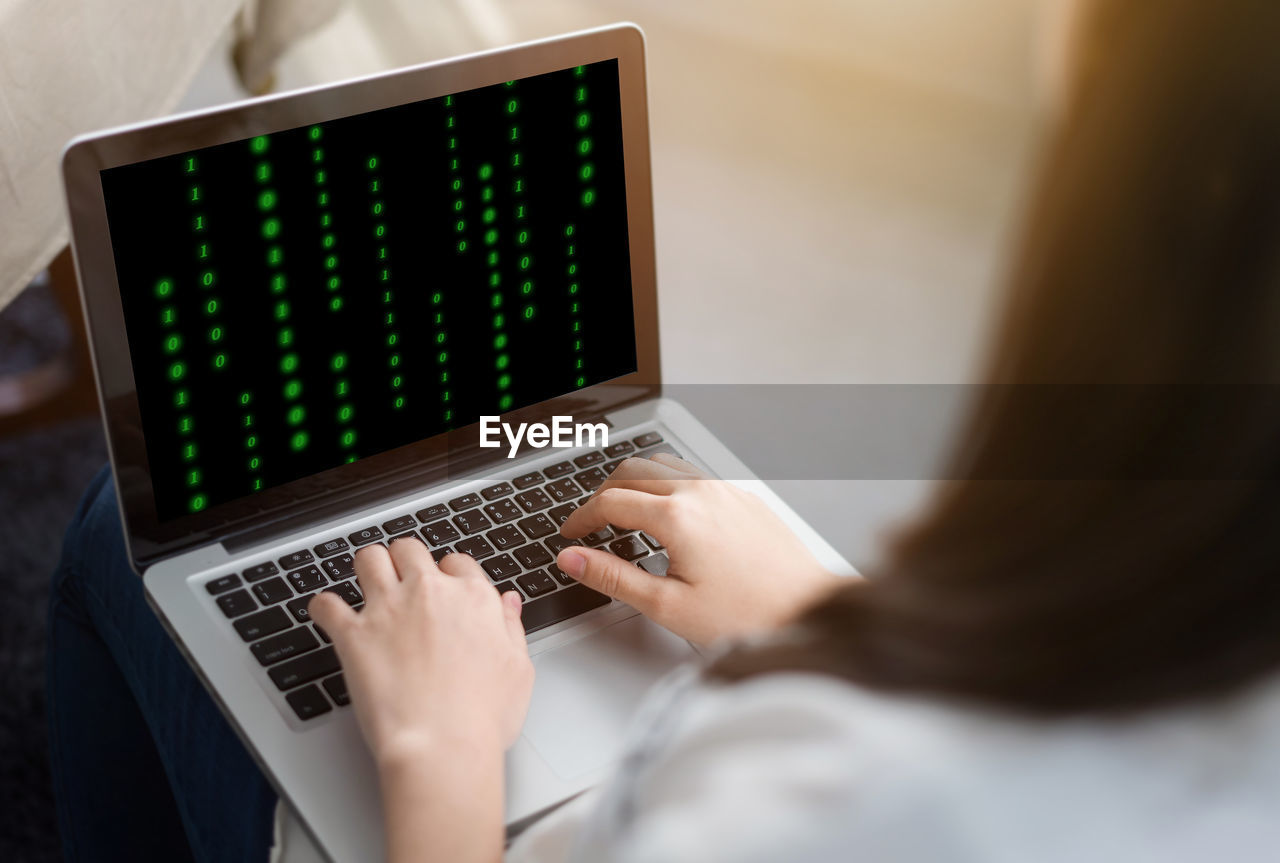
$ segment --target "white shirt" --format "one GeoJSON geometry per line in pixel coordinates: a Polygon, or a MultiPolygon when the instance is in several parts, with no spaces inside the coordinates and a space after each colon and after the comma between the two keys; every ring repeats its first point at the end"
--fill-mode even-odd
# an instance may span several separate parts
{"type": "Polygon", "coordinates": [[[553,812],[514,841],[507,863],[562,863],[758,861],[870,861],[874,863],[1148,863],[1232,863],[1280,859],[1280,681],[1273,680],[1234,696],[1131,718],[1040,721],[928,699],[883,695],[813,674],[773,675],[734,685],[707,684],[686,668],[654,692],[640,717],[626,758],[611,781],[553,812]]]}

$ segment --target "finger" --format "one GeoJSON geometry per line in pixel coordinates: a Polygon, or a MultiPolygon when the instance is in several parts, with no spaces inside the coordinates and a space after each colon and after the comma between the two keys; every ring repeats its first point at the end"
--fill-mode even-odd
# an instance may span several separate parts
{"type": "Polygon", "coordinates": [[[439,563],[438,568],[442,573],[459,578],[480,578],[487,583],[488,579],[480,565],[469,555],[461,553],[453,553],[448,555],[439,563]]]}
{"type": "Polygon", "coordinates": [[[354,567],[360,588],[367,601],[378,601],[396,586],[398,579],[393,562],[387,549],[380,544],[373,544],[360,549],[356,553],[354,559],[354,567]]]}
{"type": "Polygon", "coordinates": [[[521,619],[523,601],[518,591],[512,590],[502,593],[501,598],[505,622],[509,636],[514,640],[527,647],[524,628],[521,619]]]}
{"type": "Polygon", "coordinates": [[[649,457],[649,460],[668,466],[697,478],[707,478],[707,474],[687,460],[669,453],[657,453],[649,457]]]}
{"type": "Polygon", "coordinates": [[[631,529],[639,529],[658,534],[663,533],[668,521],[668,497],[629,488],[616,487],[601,490],[585,504],[572,512],[561,527],[561,535],[570,538],[580,538],[611,523],[631,529]]]}
{"type": "Polygon", "coordinates": [[[319,591],[308,604],[308,614],[313,622],[322,628],[336,643],[345,639],[348,626],[356,620],[357,614],[344,600],[329,591],[319,591]]]}
{"type": "Polygon", "coordinates": [[[675,488],[674,482],[689,478],[686,473],[649,458],[630,457],[623,460],[609,476],[601,490],[606,486],[639,487],[632,484],[643,483],[643,488],[657,494],[671,493],[675,488]]]}
{"type": "Polygon", "coordinates": [[[558,566],[565,572],[587,586],[630,605],[642,613],[649,614],[658,608],[674,585],[665,578],[653,575],[618,557],[602,550],[579,547],[571,547],[561,551],[557,559],[558,566]]]}
{"type": "Polygon", "coordinates": [[[436,565],[425,544],[414,536],[410,535],[394,539],[389,546],[389,554],[398,577],[402,582],[436,571],[436,565]]]}

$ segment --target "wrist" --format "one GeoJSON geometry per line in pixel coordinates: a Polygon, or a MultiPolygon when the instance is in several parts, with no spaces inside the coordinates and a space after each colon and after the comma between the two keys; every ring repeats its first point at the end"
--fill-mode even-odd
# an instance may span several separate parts
{"type": "Polygon", "coordinates": [[[448,758],[481,759],[494,754],[500,756],[503,750],[496,734],[486,731],[484,723],[473,723],[465,727],[426,727],[407,730],[388,735],[371,749],[380,773],[410,771],[448,758]]]}

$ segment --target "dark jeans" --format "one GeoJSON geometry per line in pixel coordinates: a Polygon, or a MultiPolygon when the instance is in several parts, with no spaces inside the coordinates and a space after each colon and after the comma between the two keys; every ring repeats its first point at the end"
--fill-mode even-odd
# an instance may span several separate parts
{"type": "Polygon", "coordinates": [[[110,471],[105,469],[92,481],[66,534],[61,561],[53,578],[48,619],[47,689],[52,772],[63,848],[68,861],[263,861],[268,858],[276,796],[145,601],[142,582],[128,564],[110,471]]]}

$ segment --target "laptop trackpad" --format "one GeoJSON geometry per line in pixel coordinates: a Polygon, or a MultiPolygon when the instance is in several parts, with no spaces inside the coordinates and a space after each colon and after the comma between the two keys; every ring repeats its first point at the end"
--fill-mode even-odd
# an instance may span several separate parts
{"type": "Polygon", "coordinates": [[[536,682],[523,736],[560,778],[568,780],[618,761],[628,726],[647,690],[664,674],[681,663],[698,658],[697,654],[685,640],[637,615],[582,639],[535,656],[536,682]]]}

